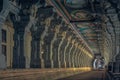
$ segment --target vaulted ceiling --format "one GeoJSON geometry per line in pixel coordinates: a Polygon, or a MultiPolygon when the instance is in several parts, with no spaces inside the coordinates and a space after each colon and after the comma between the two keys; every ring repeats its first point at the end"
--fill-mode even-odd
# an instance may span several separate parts
{"type": "Polygon", "coordinates": [[[72,27],[74,27],[76,33],[80,33],[79,34],[88,45],[89,47],[92,51],[95,54],[105,56],[103,57],[107,60],[105,61],[112,60],[113,60],[113,56],[115,57],[119,52],[120,45],[119,40],[120,42],[120,20],[120,1],[118,0],[47,0],[48,2],[49,3],[57,9],[59,14],[66,19],[66,22],[70,24],[71,24],[72,27]],[[117,51],[116,49],[117,47],[117,51]]]}

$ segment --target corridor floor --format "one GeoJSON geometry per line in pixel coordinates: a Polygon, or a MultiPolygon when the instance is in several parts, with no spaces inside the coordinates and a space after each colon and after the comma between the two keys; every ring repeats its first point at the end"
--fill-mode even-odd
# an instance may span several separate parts
{"type": "Polygon", "coordinates": [[[105,80],[105,72],[103,71],[91,71],[89,72],[83,73],[72,76],[60,79],[57,80],[105,80]]]}

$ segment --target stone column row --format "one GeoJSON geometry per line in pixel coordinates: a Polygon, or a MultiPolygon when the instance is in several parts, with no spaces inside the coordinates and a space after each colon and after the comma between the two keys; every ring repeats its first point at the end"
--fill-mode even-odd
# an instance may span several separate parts
{"type": "MultiPolygon", "coordinates": [[[[17,17],[13,14],[10,15],[13,22],[13,26],[15,31],[14,36],[14,40],[13,57],[13,68],[26,68],[24,67],[31,68],[62,68],[73,67],[71,68],[85,66],[84,64],[86,60],[84,58],[83,60],[83,55],[84,55],[80,49],[79,50],[79,45],[78,40],[74,39],[74,37],[67,35],[69,34],[66,28],[66,27],[68,28],[65,23],[63,23],[59,16],[55,16],[57,15],[52,11],[52,7],[47,7],[38,9],[39,14],[38,12],[36,15],[40,17],[33,19],[36,21],[32,23],[30,28],[28,25],[29,21],[30,21],[30,17],[28,12],[24,13],[24,9],[26,11],[29,9],[25,8],[21,9],[21,11],[17,17]],[[31,43],[29,42],[31,45],[30,50],[32,50],[27,52],[29,53],[26,53],[25,49],[29,47],[26,46],[24,46],[24,45],[26,41],[25,34],[25,30],[27,26],[29,27],[30,31],[31,43]],[[28,54],[30,54],[29,58],[28,59],[28,54]],[[42,12],[39,12],[40,11],[42,12]]],[[[26,7],[25,4],[24,6],[26,7]]],[[[37,12],[36,10],[35,13],[37,12]]]]}
{"type": "Polygon", "coordinates": [[[3,25],[6,20],[6,19],[10,12],[16,14],[20,11],[19,10],[16,6],[15,8],[16,4],[15,6],[11,1],[7,0],[3,0],[3,4],[2,9],[0,13],[0,69],[2,69],[6,68],[6,64],[7,64],[5,60],[5,55],[2,54],[2,31],[1,33],[3,25]]]}

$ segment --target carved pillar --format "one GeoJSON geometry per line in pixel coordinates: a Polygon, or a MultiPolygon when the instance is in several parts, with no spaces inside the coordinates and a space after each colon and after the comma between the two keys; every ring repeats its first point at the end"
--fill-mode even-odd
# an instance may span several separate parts
{"type": "Polygon", "coordinates": [[[75,67],[78,67],[78,62],[79,50],[79,45],[75,54],[74,63],[75,63],[75,67]]]}
{"type": "Polygon", "coordinates": [[[61,63],[61,67],[64,68],[66,67],[65,60],[65,48],[67,44],[67,42],[65,38],[61,47],[60,59],[61,63]]]}
{"type": "Polygon", "coordinates": [[[48,33],[47,37],[46,35],[44,42],[45,40],[45,51],[46,51],[44,55],[45,59],[45,67],[47,68],[51,68],[52,67],[51,60],[51,42],[54,36],[54,28],[52,27],[55,27],[50,25],[48,29],[47,35],[48,33]],[[46,57],[45,58],[45,56],[46,56],[46,57]]]}
{"type": "Polygon", "coordinates": [[[31,28],[32,41],[31,44],[32,48],[31,53],[31,65],[30,63],[31,68],[40,68],[41,67],[40,56],[40,39],[41,35],[44,30],[44,26],[39,23],[39,19],[38,22],[33,26],[31,28]]]}
{"type": "Polygon", "coordinates": [[[75,48],[74,46],[75,40],[74,38],[71,43],[72,45],[72,46],[69,53],[69,67],[72,67],[72,54],[75,48]]]}
{"type": "Polygon", "coordinates": [[[62,34],[62,38],[60,43],[58,47],[58,59],[59,63],[58,61],[59,65],[59,68],[61,68],[61,52],[62,54],[61,48],[65,38],[64,34],[66,33],[64,31],[62,34]]]}
{"type": "Polygon", "coordinates": [[[70,43],[71,45],[68,55],[68,62],[70,68],[71,66],[71,55],[70,55],[73,48],[74,47],[72,43],[70,43]]]}
{"type": "Polygon", "coordinates": [[[61,29],[61,25],[60,25],[56,27],[56,39],[54,43],[53,55],[53,59],[55,66],[54,64],[54,68],[60,68],[61,67],[60,64],[60,59],[59,52],[60,46],[62,42],[61,43],[62,39],[61,33],[62,35],[61,31],[62,33],[61,29]]]}
{"type": "Polygon", "coordinates": [[[77,65],[78,63],[77,67],[80,67],[80,60],[79,62],[80,54],[80,48],[78,51],[77,61],[77,65]]]}
{"type": "MultiPolygon", "coordinates": [[[[51,68],[54,68],[54,65],[56,65],[56,64],[54,64],[54,59],[53,56],[54,56],[54,50],[56,52],[57,47],[54,47],[55,46],[54,44],[57,39],[57,34],[59,33],[60,25],[59,25],[61,23],[61,20],[63,19],[58,16],[57,13],[54,13],[53,17],[54,19],[51,21],[51,25],[52,26],[51,28],[53,33],[53,37],[50,44],[51,46],[50,46],[50,60],[51,60],[51,68]]],[[[57,54],[57,53],[56,53],[57,54]]],[[[56,56],[56,55],[55,56],[56,56]]]]}
{"type": "Polygon", "coordinates": [[[81,61],[82,53],[80,49],[80,54],[79,58],[78,62],[79,60],[79,67],[83,66],[81,65],[81,61]]]}
{"type": "Polygon", "coordinates": [[[13,55],[13,68],[25,68],[25,62],[24,49],[24,34],[25,26],[21,25],[19,24],[21,23],[14,23],[17,25],[14,25],[15,32],[14,33],[14,42],[13,55]],[[18,27],[18,25],[19,25],[19,26],[18,27]]]}
{"type": "Polygon", "coordinates": [[[45,50],[44,49],[44,44],[45,44],[44,40],[46,35],[47,35],[48,29],[48,25],[50,25],[50,18],[48,18],[45,20],[46,24],[44,27],[45,27],[45,30],[43,32],[41,36],[40,45],[41,52],[40,53],[41,64],[41,68],[44,68],[45,66],[43,55],[45,50]]]}
{"type": "Polygon", "coordinates": [[[78,59],[78,67],[80,67],[80,63],[81,51],[79,46],[79,48],[78,59]]]}
{"type": "Polygon", "coordinates": [[[74,65],[72,65],[74,69],[75,65],[75,60],[74,62],[75,58],[75,55],[77,50],[78,44],[76,40],[75,49],[72,55],[72,63],[74,65]]]}
{"type": "Polygon", "coordinates": [[[30,68],[31,55],[31,44],[32,38],[31,33],[26,31],[24,37],[25,41],[24,42],[24,46],[25,50],[24,51],[26,59],[26,68],[30,68]]]}
{"type": "Polygon", "coordinates": [[[65,60],[64,65],[65,63],[65,68],[68,67],[69,67],[69,51],[71,47],[70,41],[72,37],[70,36],[69,38],[68,36],[68,40],[67,45],[65,51],[64,55],[65,53],[65,60]]]}
{"type": "Polygon", "coordinates": [[[25,68],[26,60],[25,60],[24,45],[24,38],[25,28],[27,25],[29,21],[29,13],[27,12],[23,12],[25,9],[27,11],[29,9],[26,8],[22,9],[21,7],[21,13],[20,11],[18,15],[14,15],[12,14],[10,15],[11,17],[12,22],[13,20],[14,29],[15,33],[14,31],[14,41],[13,56],[13,68],[25,68]]]}
{"type": "Polygon", "coordinates": [[[83,61],[84,57],[84,53],[82,51],[81,58],[81,67],[84,67],[84,62],[83,61]]]}
{"type": "Polygon", "coordinates": [[[44,29],[41,34],[40,37],[40,45],[39,43],[40,47],[39,50],[40,48],[40,58],[41,68],[46,68],[44,67],[48,68],[50,63],[49,61],[48,63],[48,57],[50,53],[50,41],[49,40],[50,34],[49,30],[50,32],[50,27],[52,16],[51,18],[52,15],[50,14],[53,14],[53,7],[46,7],[42,8],[39,8],[38,17],[39,15],[39,21],[41,26],[45,28],[44,29]]]}
{"type": "Polygon", "coordinates": [[[63,67],[66,68],[67,67],[66,60],[68,57],[67,49],[69,46],[71,37],[68,37],[68,35],[66,35],[66,39],[65,40],[66,44],[64,49],[63,58],[63,67]],[[69,39],[69,40],[68,41],[68,39],[69,39]]]}
{"type": "Polygon", "coordinates": [[[25,39],[24,44],[25,50],[24,51],[26,59],[26,68],[30,68],[31,54],[31,48],[32,50],[31,46],[32,48],[31,44],[32,38],[30,30],[32,26],[36,23],[37,18],[36,17],[38,9],[37,5],[32,5],[30,8],[30,12],[31,16],[30,14],[30,20],[28,24],[25,28],[25,32],[24,39],[25,39]]]}
{"type": "Polygon", "coordinates": [[[78,67],[79,66],[78,62],[79,52],[79,44],[78,46],[75,57],[75,62],[76,66],[74,67],[78,67]]]}
{"type": "Polygon", "coordinates": [[[51,56],[50,54],[51,62],[52,65],[51,66],[53,69],[54,67],[57,68],[57,62],[58,64],[57,57],[57,46],[58,48],[57,44],[59,43],[56,43],[57,39],[57,36],[59,32],[60,26],[61,25],[56,25],[55,30],[54,36],[52,41],[51,42],[51,56]]]}
{"type": "Polygon", "coordinates": [[[51,68],[51,64],[50,53],[50,46],[51,48],[50,44],[53,37],[53,35],[52,34],[48,34],[48,36],[46,36],[44,42],[45,40],[45,45],[44,43],[45,48],[44,46],[45,51],[43,55],[44,57],[45,64],[45,68],[51,68]]]}
{"type": "Polygon", "coordinates": [[[45,68],[45,65],[44,56],[43,56],[45,52],[45,40],[44,42],[45,38],[45,36],[46,36],[48,31],[48,27],[50,24],[50,20],[52,19],[48,18],[47,18],[45,22],[46,22],[45,29],[41,36],[40,44],[41,54],[40,52],[41,65],[42,68],[45,68]]]}
{"type": "Polygon", "coordinates": [[[71,63],[71,64],[72,69],[74,67],[73,56],[74,53],[76,49],[75,45],[75,41],[72,42],[73,48],[71,51],[70,55],[71,63]]]}

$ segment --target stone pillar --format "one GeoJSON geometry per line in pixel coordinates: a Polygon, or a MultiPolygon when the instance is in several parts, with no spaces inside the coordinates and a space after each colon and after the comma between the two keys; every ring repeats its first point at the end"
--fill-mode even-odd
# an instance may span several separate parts
{"type": "Polygon", "coordinates": [[[63,68],[65,68],[65,62],[64,64],[65,60],[65,53],[64,55],[65,48],[67,44],[67,42],[65,38],[63,42],[64,43],[62,43],[60,56],[61,66],[63,68]]]}
{"type": "Polygon", "coordinates": [[[30,30],[33,25],[35,24],[38,17],[36,18],[37,13],[38,9],[37,5],[31,5],[30,8],[30,12],[31,16],[30,14],[30,20],[28,24],[25,28],[25,32],[24,39],[25,39],[24,44],[25,50],[24,51],[26,59],[26,68],[30,68],[31,55],[31,51],[32,47],[31,49],[31,43],[32,39],[31,32],[30,30]]]}
{"type": "Polygon", "coordinates": [[[25,68],[25,62],[24,49],[24,32],[25,26],[20,25],[22,26],[17,26],[21,24],[18,24],[14,26],[16,27],[13,29],[15,29],[14,36],[14,43],[13,56],[13,68],[25,68]]]}
{"type": "Polygon", "coordinates": [[[65,53],[65,48],[67,44],[66,37],[66,32],[63,32],[62,35],[64,39],[63,38],[63,42],[61,46],[61,48],[60,52],[61,50],[60,55],[60,59],[61,63],[60,63],[62,68],[65,68],[65,63],[64,65],[65,58],[64,51],[65,53]]]}
{"type": "Polygon", "coordinates": [[[74,45],[75,41],[75,39],[72,40],[72,45],[71,49],[69,53],[69,63],[70,61],[69,65],[71,68],[73,64],[72,63],[72,55],[75,49],[74,45]]]}
{"type": "MultiPolygon", "coordinates": [[[[54,18],[51,22],[51,28],[52,32],[50,33],[53,33],[53,39],[51,40],[50,47],[50,56],[51,64],[51,68],[53,68],[55,67],[53,66],[57,64],[54,64],[54,60],[53,55],[54,57],[54,52],[55,50],[55,53],[57,48],[53,46],[56,46],[54,44],[57,39],[57,34],[59,33],[61,21],[62,21],[62,17],[61,19],[57,14],[58,13],[54,13],[53,18],[54,18]]],[[[56,53],[56,54],[57,54],[58,53],[56,53]]]]}
{"type": "Polygon", "coordinates": [[[26,59],[26,68],[30,68],[31,55],[31,44],[32,38],[31,33],[26,31],[24,37],[25,41],[24,42],[24,46],[25,50],[24,51],[26,59]]]}
{"type": "Polygon", "coordinates": [[[53,59],[55,66],[54,64],[54,68],[60,68],[59,62],[60,63],[59,61],[60,57],[59,55],[58,57],[59,53],[58,50],[59,52],[59,47],[61,40],[61,39],[58,35],[57,39],[54,44],[54,48],[53,59]]]}
{"type": "Polygon", "coordinates": [[[82,51],[81,60],[81,67],[84,67],[84,62],[83,64],[84,55],[83,57],[84,53],[82,51]]]}
{"type": "Polygon", "coordinates": [[[70,68],[71,66],[71,51],[72,51],[74,46],[72,45],[74,44],[70,43],[71,45],[68,55],[68,62],[70,68]]]}
{"type": "Polygon", "coordinates": [[[77,42],[76,49],[76,50],[73,56],[74,56],[73,63],[74,61],[74,67],[77,67],[77,56],[76,56],[78,53],[78,49],[79,45],[78,47],[79,44],[77,42]]]}
{"type": "Polygon", "coordinates": [[[54,43],[53,55],[53,59],[55,66],[54,64],[54,68],[60,68],[61,67],[60,62],[59,50],[62,43],[62,41],[61,43],[62,39],[61,32],[62,34],[61,28],[62,28],[60,23],[59,27],[60,28],[56,27],[56,39],[54,43]]]}
{"type": "Polygon", "coordinates": [[[27,12],[25,13],[24,14],[22,10],[29,10],[27,9],[21,9],[21,13],[20,11],[19,15],[17,15],[11,14],[10,17],[11,15],[11,19],[13,22],[14,27],[13,25],[14,29],[14,41],[13,56],[13,68],[25,68],[26,64],[25,56],[24,49],[24,40],[25,28],[27,25],[29,21],[29,16],[27,12]]]}
{"type": "MultiPolygon", "coordinates": [[[[45,29],[42,34],[41,36],[40,45],[41,52],[40,53],[41,64],[41,68],[44,68],[45,67],[43,55],[45,50],[44,49],[43,44],[44,46],[44,39],[48,31],[48,27],[46,23],[45,29]]],[[[45,20],[47,21],[45,22],[49,22],[50,20],[49,19],[51,18],[49,18],[45,20]]]]}
{"type": "Polygon", "coordinates": [[[52,31],[52,26],[49,26],[47,34],[48,34],[45,38],[44,42],[45,40],[45,46],[44,44],[45,48],[44,58],[45,60],[45,67],[47,68],[51,68],[52,64],[51,63],[51,58],[50,57],[51,53],[50,55],[51,49],[51,42],[53,38],[54,34],[53,29],[52,31]]]}
{"type": "Polygon", "coordinates": [[[81,54],[79,53],[81,53],[79,48],[78,52],[77,61],[77,65],[78,63],[77,67],[80,67],[80,63],[79,59],[81,54]]]}
{"type": "Polygon", "coordinates": [[[66,40],[66,45],[64,49],[64,54],[63,52],[64,59],[62,60],[64,60],[63,64],[64,62],[64,66],[66,69],[66,60],[67,56],[65,56],[69,53],[67,53],[67,49],[69,45],[70,42],[68,41],[69,37],[67,36],[66,35],[66,39],[65,42],[66,40]]]}
{"type": "Polygon", "coordinates": [[[51,68],[51,64],[50,60],[51,62],[50,57],[50,42],[51,42],[46,36],[45,40],[44,49],[45,51],[43,55],[44,60],[45,68],[51,68]]]}
{"type": "Polygon", "coordinates": [[[85,62],[85,57],[84,48],[83,50],[83,54],[82,59],[83,61],[82,62],[84,68],[86,63],[85,62]]]}
{"type": "Polygon", "coordinates": [[[31,28],[32,41],[31,44],[32,47],[31,52],[31,65],[30,63],[31,68],[40,68],[41,67],[40,56],[40,50],[41,52],[40,47],[40,39],[41,35],[44,30],[44,26],[42,26],[38,23],[40,22],[38,20],[37,23],[33,26],[31,28]]]}
{"type": "Polygon", "coordinates": [[[45,27],[44,25],[45,28],[42,34],[41,34],[40,47],[41,51],[40,54],[41,64],[41,68],[45,68],[45,65],[44,56],[43,56],[45,52],[45,45],[44,47],[45,41],[44,42],[45,38],[45,37],[47,34],[50,23],[51,19],[49,16],[47,19],[46,18],[44,24],[45,22],[45,27]]]}
{"type": "MultiPolygon", "coordinates": [[[[73,58],[73,54],[74,54],[76,47],[75,49],[75,45],[72,50],[70,55],[71,57],[71,65],[72,69],[74,67],[73,58]]],[[[73,43],[73,45],[74,45],[74,44],[73,43]]]]}
{"type": "MultiPolygon", "coordinates": [[[[78,56],[79,56],[79,48],[77,48],[76,54],[75,54],[75,59],[74,59],[75,67],[78,67],[78,56]]],[[[78,46],[79,47],[79,46],[78,46]]]]}
{"type": "Polygon", "coordinates": [[[75,54],[77,50],[78,43],[76,42],[75,46],[74,44],[75,47],[74,52],[72,54],[72,66],[74,69],[75,65],[75,60],[74,62],[75,58],[75,54]]]}
{"type": "Polygon", "coordinates": [[[49,42],[50,32],[49,33],[50,29],[49,29],[51,24],[52,16],[51,18],[52,15],[50,14],[53,14],[53,7],[48,6],[50,7],[45,6],[47,7],[42,8],[44,7],[40,8],[39,9],[38,15],[39,17],[39,21],[41,26],[45,28],[44,29],[41,34],[40,37],[40,45],[39,43],[40,47],[40,58],[41,68],[46,68],[44,67],[49,68],[50,68],[49,63],[50,65],[50,60],[48,63],[48,59],[50,56],[49,57],[50,51],[50,40],[49,42]]]}
{"type": "Polygon", "coordinates": [[[65,51],[64,55],[65,53],[65,60],[64,65],[65,63],[65,68],[68,67],[69,67],[69,51],[71,47],[70,41],[72,37],[70,36],[68,39],[67,45],[65,51]]]}
{"type": "Polygon", "coordinates": [[[81,57],[82,59],[82,53],[80,49],[80,51],[79,62],[79,67],[83,66],[82,65],[81,62],[82,62],[81,57]]]}
{"type": "Polygon", "coordinates": [[[55,30],[54,36],[52,41],[51,42],[51,56],[50,54],[51,62],[52,65],[51,66],[53,69],[54,67],[57,68],[57,62],[58,64],[57,57],[57,47],[58,47],[56,42],[57,40],[57,36],[59,32],[60,26],[61,25],[56,25],[55,30]]]}
{"type": "Polygon", "coordinates": [[[59,65],[59,68],[61,68],[61,52],[62,54],[61,48],[65,38],[65,34],[67,33],[63,32],[62,34],[62,38],[58,48],[58,59],[59,63],[58,61],[59,65]]]}

